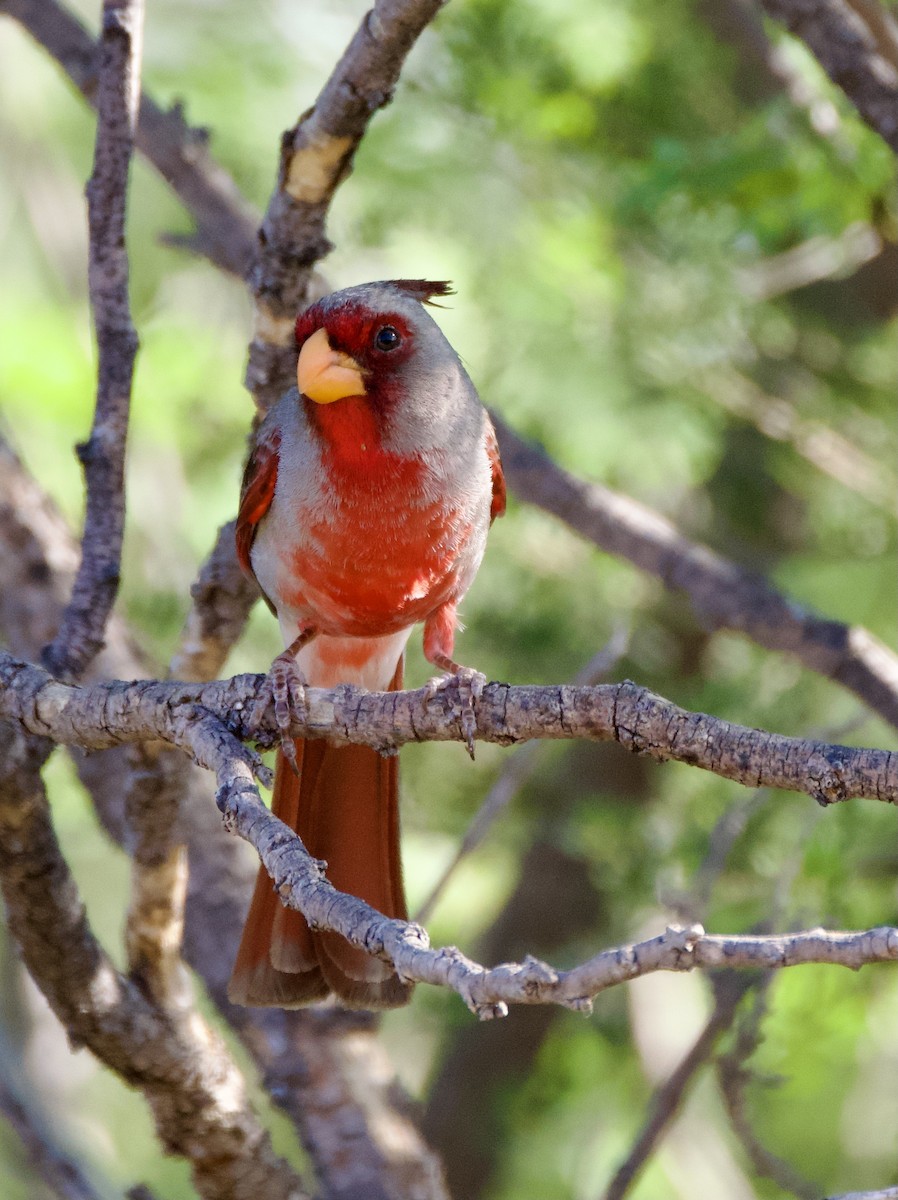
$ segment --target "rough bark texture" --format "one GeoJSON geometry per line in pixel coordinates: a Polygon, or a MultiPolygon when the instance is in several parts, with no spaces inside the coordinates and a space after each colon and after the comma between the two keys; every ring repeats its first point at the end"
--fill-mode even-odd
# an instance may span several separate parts
{"type": "Polygon", "coordinates": [[[126,199],[140,88],[140,60],[143,20],[143,0],[105,0],[100,48],[101,61],[97,101],[98,117],[93,172],[87,188],[89,237],[89,289],[98,349],[98,376],[96,406],[89,440],[78,448],[88,488],[81,563],[59,632],[43,656],[49,668],[60,678],[77,679],[104,644],[105,627],[118,590],[125,513],[124,463],[137,335],[131,320],[125,230],[126,199]]]}
{"type": "MultiPolygon", "coordinates": [[[[403,977],[453,988],[479,1017],[504,1016],[508,1003],[556,1003],[584,1012],[597,992],[650,970],[719,966],[780,967],[805,962],[831,962],[854,967],[898,958],[898,931],[890,928],[848,934],[817,931],[773,937],[707,937],[700,926],[671,929],[659,938],[600,954],[573,970],[560,972],[535,959],[486,970],[453,948],[433,951],[422,927],[387,919],[356,898],[339,893],[325,880],[325,866],[310,857],[296,834],[268,811],[255,788],[253,776],[268,777],[257,755],[240,744],[234,734],[264,683],[264,676],[245,676],[221,683],[189,686],[154,682],[99,685],[81,690],[54,682],[40,669],[0,655],[0,716],[12,718],[34,736],[100,748],[118,741],[159,737],[185,748],[198,763],[216,771],[219,804],[228,827],[254,845],[284,903],[300,910],[318,927],[339,932],[354,944],[391,961],[403,977]]],[[[800,788],[825,804],[857,795],[898,803],[898,754],[785,738],[683,711],[631,683],[589,688],[518,688],[489,684],[477,708],[477,735],[505,743],[527,736],[584,737],[612,740],[660,759],[675,757],[745,783],[800,788]]],[[[392,749],[403,741],[461,736],[461,719],[445,692],[367,694],[348,687],[329,692],[308,688],[308,719],[294,724],[296,734],[334,736],[392,749]]]]}
{"type": "MultiPolygon", "coordinates": [[[[863,798],[898,804],[898,753],[791,737],[742,726],[706,714],[691,712],[629,681],[588,687],[487,684],[476,705],[474,738],[508,746],[532,738],[614,740],[632,752],[689,764],[751,787],[773,787],[804,792],[823,804],[863,798]]],[[[162,739],[187,751],[199,764],[219,772],[219,783],[251,784],[254,775],[264,782],[271,776],[256,753],[237,740],[255,737],[263,744],[275,740],[276,723],[271,709],[258,724],[250,719],[253,704],[267,684],[265,675],[243,675],[203,685],[153,681],[111,682],[80,689],[58,683],[43,670],[0,651],[0,715],[18,720],[28,732],[65,744],[100,750],[119,743],[162,739]]],[[[366,744],[389,754],[408,742],[465,740],[461,705],[453,702],[451,687],[434,694],[429,687],[396,693],[372,693],[345,684],[334,690],[307,688],[307,711],[292,716],[292,735],[366,744]]]]}
{"type": "Polygon", "coordinates": [[[37,738],[26,739],[7,722],[0,724],[0,746],[6,770],[0,787],[0,878],[10,927],[29,970],[76,1045],[84,1045],[128,1083],[141,1089],[151,1108],[161,1142],[169,1152],[185,1155],[191,1163],[198,1192],[209,1199],[257,1200],[260,1193],[274,1200],[296,1200],[305,1195],[295,1175],[273,1152],[267,1135],[247,1102],[242,1078],[218,1039],[195,1014],[191,1023],[175,1029],[165,1015],[114,967],[90,932],[80,896],[61,854],[53,832],[47,800],[37,771],[47,751],[37,738]]]}
{"type": "MultiPolygon", "coordinates": [[[[250,1050],[272,1099],[294,1122],[326,1195],[344,1200],[360,1196],[444,1200],[446,1193],[438,1160],[418,1132],[413,1116],[370,1020],[338,1013],[284,1012],[238,1008],[226,1001],[226,984],[258,864],[249,847],[226,833],[211,798],[212,780],[177,751],[157,743],[151,747],[121,746],[90,754],[75,753],[74,762],[107,830],[132,850],[142,840],[124,825],[123,793],[137,816],[142,803],[147,806],[140,822],[153,828],[158,805],[176,788],[177,833],[189,847],[190,867],[184,950],[186,961],[199,973],[217,1006],[250,1050]]],[[[17,655],[34,658],[56,628],[77,567],[77,553],[64,521],[26,470],[0,438],[0,579],[0,635],[17,655]]],[[[181,665],[185,673],[223,661],[234,596],[211,569],[204,574],[202,611],[207,613],[209,636],[186,644],[181,665]]],[[[141,911],[159,912],[139,882],[142,895],[132,911],[140,922],[131,968],[142,984],[162,976],[175,955],[157,955],[166,922],[154,922],[149,940],[141,911]]],[[[113,616],[108,626],[106,647],[90,671],[94,677],[134,677],[149,674],[152,665],[142,661],[120,620],[113,616]]],[[[163,893],[163,918],[175,910],[167,893],[163,893]]],[[[142,842],[147,853],[157,838],[142,842]]],[[[172,988],[162,998],[171,1006],[172,988]]],[[[137,881],[146,873],[136,866],[137,881]]]]}
{"type": "Polygon", "coordinates": [[[390,102],[406,57],[423,29],[432,21],[446,0],[375,0],[312,108],[283,136],[278,180],[259,233],[259,254],[249,280],[256,302],[256,323],[245,383],[264,411],[293,383],[295,360],[293,329],[297,315],[307,305],[313,267],[332,249],[324,228],[334,191],[350,172],[353,158],[373,114],[390,102]]]}

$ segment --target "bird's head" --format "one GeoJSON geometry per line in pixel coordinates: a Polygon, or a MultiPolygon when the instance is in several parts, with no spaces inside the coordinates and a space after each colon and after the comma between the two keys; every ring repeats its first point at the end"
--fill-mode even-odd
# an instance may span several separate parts
{"type": "Polygon", "coordinates": [[[357,436],[368,446],[370,433],[385,450],[416,453],[443,442],[461,419],[471,423],[472,400],[479,414],[477,396],[454,350],[424,306],[452,293],[449,283],[420,280],[398,280],[368,283],[336,292],[312,304],[296,321],[298,387],[313,425],[330,441],[353,442],[357,436]]]}
{"type": "Polygon", "coordinates": [[[299,351],[297,370],[299,393],[316,404],[327,405],[349,397],[368,396],[374,404],[388,404],[397,379],[407,379],[453,353],[441,332],[422,305],[452,292],[449,283],[413,280],[399,280],[365,284],[328,295],[308,308],[296,321],[296,338],[299,351]]]}

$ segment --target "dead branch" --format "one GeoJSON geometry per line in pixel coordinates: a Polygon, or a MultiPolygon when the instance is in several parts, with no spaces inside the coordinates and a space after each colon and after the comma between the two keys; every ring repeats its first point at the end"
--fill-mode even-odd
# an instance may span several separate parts
{"type": "Polygon", "coordinates": [[[130,981],[118,973],[90,932],[81,899],[56,842],[45,792],[37,772],[46,754],[38,739],[21,737],[8,723],[0,726],[5,773],[0,781],[0,877],[10,926],[29,970],[75,1044],[84,1045],[128,1083],[141,1089],[150,1106],[163,1147],[190,1160],[197,1190],[206,1200],[256,1200],[260,1194],[275,1200],[298,1200],[305,1195],[294,1173],[273,1153],[268,1136],[246,1099],[243,1080],[224,1047],[198,1016],[177,1027],[130,981]]]}
{"type": "Polygon", "coordinates": [[[776,589],[761,576],[746,571],[705,546],[688,540],[664,517],[636,501],[602,486],[576,478],[557,465],[541,449],[528,444],[493,413],[506,479],[517,496],[551,513],[606,552],[628,559],[640,569],[659,578],[666,587],[687,593],[699,617],[711,627],[737,630],[767,649],[792,654],[807,668],[833,680],[849,690],[891,724],[898,726],[898,656],[865,629],[816,615],[776,589]]]}
{"type": "Polygon", "coordinates": [[[606,988],[654,971],[720,967],[771,968],[814,962],[844,965],[855,969],[868,963],[898,960],[898,929],[881,928],[861,933],[842,933],[820,930],[774,936],[708,936],[700,925],[670,927],[663,935],[640,943],[605,951],[572,970],[560,971],[530,956],[521,964],[504,964],[488,970],[453,947],[431,950],[426,932],[419,926],[387,919],[358,899],[339,893],[323,878],[326,865],[310,858],[296,834],[270,814],[234,760],[220,774],[219,803],[228,826],[255,846],[284,904],[302,911],[313,926],[339,932],[352,943],[392,962],[399,974],[406,979],[448,987],[457,992],[472,1012],[483,1020],[506,1015],[508,1005],[556,1003],[579,1012],[590,1012],[592,999],[606,988]]]}
{"type": "Polygon", "coordinates": [[[245,382],[263,411],[291,385],[295,368],[293,328],[297,315],[307,305],[310,276],[315,264],[332,249],[325,235],[325,220],[336,189],[350,172],[354,155],[373,114],[390,102],[407,55],[422,31],[437,14],[445,0],[376,0],[310,110],[283,136],[278,180],[259,233],[259,253],[249,280],[256,303],[256,321],[245,382]]]}
{"type": "MultiPolygon", "coordinates": [[[[210,259],[218,268],[242,278],[249,269],[259,217],[227,172],[209,155],[207,131],[187,126],[180,105],[164,111],[146,93],[141,95],[135,145],[170,185],[198,225],[194,237],[182,245],[210,259]]],[[[74,15],[55,0],[0,0],[0,11],[19,21],[37,42],[47,50],[91,105],[96,105],[99,46],[74,15]]]]}
{"type": "MultiPolygon", "coordinates": [[[[880,749],[841,746],[753,729],[684,709],[629,681],[592,687],[487,685],[477,705],[475,739],[507,745],[536,738],[614,740],[634,753],[689,764],[751,787],[774,787],[806,793],[823,805],[858,798],[898,804],[898,754],[880,749]]],[[[80,689],[56,682],[42,669],[0,652],[0,715],[17,721],[31,734],[88,749],[159,738],[185,750],[201,765],[217,770],[231,757],[264,780],[269,774],[256,753],[241,745],[239,739],[274,740],[275,725],[272,711],[257,730],[249,726],[249,713],[266,676],[244,675],[203,685],[153,681],[111,682],[80,689]]],[[[463,740],[460,711],[448,690],[433,695],[429,688],[393,693],[371,693],[346,685],[333,690],[309,688],[306,713],[293,717],[292,735],[366,744],[390,754],[407,742],[463,740]]]]}
{"type": "Polygon", "coordinates": [[[103,644],[106,623],[118,589],[124,521],[124,459],[134,364],[138,344],[130,313],[125,225],[127,185],[136,122],[143,18],[143,0],[104,0],[100,74],[97,101],[98,117],[93,172],[87,188],[90,241],[89,264],[89,289],[98,349],[98,380],[96,406],[90,440],[77,448],[85,473],[87,497],[81,564],[60,629],[43,656],[50,669],[61,678],[77,679],[103,644]]]}
{"type": "MultiPolygon", "coordinates": [[[[600,954],[573,970],[560,972],[534,959],[486,970],[454,949],[432,950],[422,927],[387,919],[356,898],[339,893],[324,878],[325,865],[309,857],[298,836],[269,812],[258,795],[252,776],[269,777],[257,755],[243,746],[225,722],[228,712],[237,731],[265,677],[244,676],[214,684],[112,683],[79,690],[53,681],[41,669],[0,654],[0,714],[19,722],[30,734],[97,748],[123,740],[158,737],[185,748],[198,763],[216,771],[218,802],[228,827],[254,846],[286,905],[299,909],[315,926],[336,931],[371,953],[386,956],[404,978],[452,987],[480,1017],[503,1015],[508,1003],[557,1003],[582,1011],[602,989],[652,970],[728,966],[772,968],[807,962],[829,962],[853,967],[898,959],[898,930],[882,928],[862,933],[807,932],[777,936],[707,937],[700,926],[673,928],[657,939],[600,954]]],[[[683,711],[629,683],[588,688],[518,688],[488,684],[479,707],[477,736],[505,743],[531,736],[616,738],[629,748],[661,758],[675,757],[746,783],[796,787],[828,802],[857,795],[898,802],[898,756],[884,751],[836,747],[754,731],[683,711]]],[[[370,694],[346,687],[330,692],[309,688],[309,712],[292,730],[302,736],[332,735],[392,749],[410,739],[461,737],[461,722],[444,693],[416,692],[370,694]]]]}
{"type": "MultiPolygon", "coordinates": [[[[166,795],[177,786],[178,833],[188,843],[190,859],[185,954],[223,1015],[247,1046],[276,1105],[294,1122],[326,1193],[343,1194],[353,1185],[389,1191],[411,1190],[422,1200],[447,1200],[438,1160],[420,1135],[371,1020],[329,1010],[324,1012],[245,1009],[228,1004],[226,989],[234,947],[233,937],[242,922],[256,870],[247,848],[224,831],[219,815],[209,801],[210,779],[176,750],[157,746],[121,746],[93,754],[74,753],[74,763],[111,836],[132,848],[132,835],[123,824],[122,793],[133,810],[144,807],[143,822],[153,823],[158,807],[171,811],[166,795]]],[[[55,630],[77,567],[77,551],[65,521],[0,437],[0,636],[21,657],[35,657],[55,630]]],[[[107,645],[90,669],[93,677],[133,677],[153,669],[139,657],[121,621],[114,613],[107,631],[107,645]]],[[[170,959],[163,926],[155,922],[151,939],[142,920],[138,938],[143,961],[131,965],[141,982],[164,975],[170,959]],[[155,954],[160,942],[166,954],[155,954]]],[[[228,620],[229,595],[210,572],[208,588],[219,596],[212,608],[228,620]]]]}
{"type": "Polygon", "coordinates": [[[760,0],[765,12],[802,40],[816,57],[835,84],[840,87],[868,125],[875,130],[894,151],[898,154],[898,69],[880,52],[876,38],[857,12],[843,0],[760,0]]]}

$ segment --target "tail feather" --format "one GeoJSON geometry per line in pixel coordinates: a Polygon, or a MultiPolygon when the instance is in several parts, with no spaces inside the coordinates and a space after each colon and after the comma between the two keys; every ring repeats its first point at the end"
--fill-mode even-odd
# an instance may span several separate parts
{"type": "MultiPolygon", "coordinates": [[[[328,862],[327,876],[337,889],[358,896],[389,917],[407,918],[399,853],[398,762],[362,745],[337,746],[321,740],[303,741],[296,741],[298,776],[279,752],[273,797],[273,813],[297,831],[310,853],[328,862]]],[[[399,979],[392,967],[349,944],[340,934],[311,931],[302,914],[281,905],[267,872],[261,867],[228,991],[231,1001],[248,1005],[296,1007],[321,999],[333,991],[345,1006],[357,1008],[388,1008],[405,1004],[413,987],[399,979]]],[[[390,689],[401,687],[401,660],[390,689]]]]}

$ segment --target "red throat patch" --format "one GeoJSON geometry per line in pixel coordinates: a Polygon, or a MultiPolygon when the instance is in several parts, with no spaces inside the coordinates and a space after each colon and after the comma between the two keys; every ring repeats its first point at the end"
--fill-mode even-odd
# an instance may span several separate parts
{"type": "Polygon", "coordinates": [[[348,397],[334,404],[322,405],[307,402],[307,411],[312,425],[321,439],[326,465],[343,473],[361,474],[383,473],[392,476],[398,473],[420,473],[420,466],[413,460],[404,459],[383,450],[380,415],[367,397],[348,397]]]}

